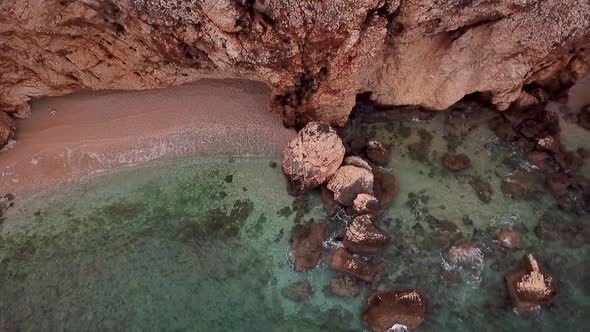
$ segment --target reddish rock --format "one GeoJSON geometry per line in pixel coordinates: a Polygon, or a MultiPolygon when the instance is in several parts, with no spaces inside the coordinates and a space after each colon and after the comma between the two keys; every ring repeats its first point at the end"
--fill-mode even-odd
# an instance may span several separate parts
{"type": "Polygon", "coordinates": [[[365,151],[368,159],[377,165],[383,166],[388,165],[390,157],[390,153],[386,147],[382,143],[378,141],[373,140],[368,142],[365,148],[365,151]]]}
{"type": "Polygon", "coordinates": [[[383,251],[386,245],[390,242],[391,238],[388,234],[379,228],[371,219],[371,215],[362,215],[355,218],[351,224],[347,228],[343,243],[346,248],[352,252],[368,254],[374,254],[383,251]]]}
{"type": "Polygon", "coordinates": [[[374,182],[373,191],[375,196],[379,202],[382,209],[388,207],[393,201],[397,195],[399,191],[399,184],[395,176],[387,172],[378,170],[374,170],[374,182]]]}
{"type": "Polygon", "coordinates": [[[552,278],[544,274],[541,270],[538,263],[534,257],[530,254],[524,256],[524,265],[522,269],[511,273],[506,276],[507,285],[514,309],[518,312],[526,311],[534,308],[540,305],[550,303],[554,300],[557,294],[557,290],[553,282],[552,278]]]}
{"type": "Polygon", "coordinates": [[[349,165],[358,167],[366,169],[369,171],[372,171],[372,168],[367,161],[357,156],[350,156],[345,158],[343,164],[345,165],[349,165]]]}
{"type": "Polygon", "coordinates": [[[376,293],[370,296],[368,300],[367,306],[362,315],[363,322],[375,332],[385,332],[393,326],[397,324],[404,325],[411,329],[417,328],[425,319],[426,307],[423,298],[417,290],[412,288],[404,288],[400,289],[395,289],[376,293]]]}
{"type": "Polygon", "coordinates": [[[338,248],[331,253],[328,257],[327,264],[334,270],[354,277],[365,281],[371,283],[374,281],[377,274],[376,268],[359,258],[354,257],[350,252],[343,248],[338,248]]]}
{"type": "Polygon", "coordinates": [[[328,189],[324,186],[322,186],[321,189],[321,196],[324,208],[328,216],[332,216],[333,215],[337,212],[339,205],[339,204],[334,198],[334,193],[328,189]]]}
{"type": "Polygon", "coordinates": [[[10,116],[0,110],[0,149],[6,145],[9,141],[15,139],[15,135],[16,127],[14,122],[10,116]]]}
{"type": "Polygon", "coordinates": [[[520,235],[514,230],[510,228],[503,227],[496,230],[495,234],[497,239],[501,245],[508,249],[512,249],[520,247],[521,240],[520,239],[520,235]]]}
{"type": "Polygon", "coordinates": [[[493,195],[493,190],[490,183],[483,178],[479,176],[475,176],[470,179],[469,183],[479,200],[486,204],[490,203],[493,195]]]}
{"type": "Polygon", "coordinates": [[[572,182],[569,177],[565,174],[561,173],[555,173],[546,177],[546,183],[548,187],[552,193],[558,196],[565,194],[572,182]]]}
{"type": "Polygon", "coordinates": [[[555,155],[555,159],[558,164],[564,172],[569,173],[573,173],[581,167],[582,161],[574,152],[569,151],[565,151],[559,153],[555,155]]]}
{"type": "Polygon", "coordinates": [[[333,278],[330,283],[330,289],[331,293],[337,296],[344,297],[353,297],[359,294],[360,291],[359,286],[357,281],[349,277],[345,276],[341,277],[333,278]]]}
{"type": "Polygon", "coordinates": [[[369,214],[373,215],[378,213],[380,205],[377,199],[373,195],[362,193],[357,195],[357,196],[353,202],[353,211],[358,215],[365,214],[369,214]]]}
{"type": "Polygon", "coordinates": [[[455,154],[445,153],[442,159],[443,164],[448,170],[453,171],[461,171],[466,169],[470,167],[470,160],[468,156],[464,154],[455,154]]]}
{"type": "Polygon", "coordinates": [[[346,165],[339,168],[327,184],[327,188],[333,192],[335,200],[346,206],[352,206],[353,200],[361,193],[373,194],[373,186],[374,178],[372,172],[364,168],[348,165],[346,165]]]}
{"type": "Polygon", "coordinates": [[[326,236],[326,224],[321,222],[315,222],[312,218],[303,229],[295,234],[291,246],[291,251],[294,258],[295,270],[299,272],[302,272],[315,266],[319,260],[321,252],[322,244],[326,236]]]}
{"type": "Polygon", "coordinates": [[[296,137],[291,140],[283,152],[283,158],[282,165],[283,171],[295,189],[300,191],[317,187],[329,180],[339,168],[344,158],[345,149],[342,141],[334,129],[327,124],[315,122],[311,122],[300,131],[296,137]]]}
{"type": "Polygon", "coordinates": [[[538,169],[543,169],[547,168],[547,165],[550,160],[550,156],[546,152],[540,151],[532,151],[527,154],[527,160],[538,169]]]}
{"type": "Polygon", "coordinates": [[[542,191],[541,181],[539,177],[533,174],[527,173],[514,173],[507,177],[503,182],[501,187],[504,194],[510,197],[515,198],[525,198],[531,194],[542,191]]]}

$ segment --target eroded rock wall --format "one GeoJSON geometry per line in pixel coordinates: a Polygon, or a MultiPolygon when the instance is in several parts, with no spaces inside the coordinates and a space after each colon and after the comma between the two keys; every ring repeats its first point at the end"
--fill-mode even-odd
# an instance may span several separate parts
{"type": "Polygon", "coordinates": [[[434,109],[444,109],[466,95],[475,92],[486,92],[499,109],[504,109],[518,97],[523,86],[535,82],[555,85],[576,79],[587,70],[590,56],[587,45],[590,38],[590,5],[588,0],[454,0],[118,0],[16,0],[0,2],[0,109],[20,118],[29,114],[28,100],[35,97],[61,95],[81,90],[122,89],[146,89],[176,85],[207,77],[235,77],[264,81],[273,88],[272,109],[282,113],[286,125],[300,126],[312,119],[344,125],[353,106],[357,93],[368,90],[379,103],[397,105],[415,104],[434,109]]]}

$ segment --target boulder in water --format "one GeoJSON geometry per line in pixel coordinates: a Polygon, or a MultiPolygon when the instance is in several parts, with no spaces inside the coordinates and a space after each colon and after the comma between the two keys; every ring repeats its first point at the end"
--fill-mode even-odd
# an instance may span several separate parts
{"type": "Polygon", "coordinates": [[[367,144],[365,148],[366,155],[369,160],[379,166],[384,166],[388,164],[390,157],[390,153],[386,147],[381,142],[374,140],[370,140],[367,144]]]}
{"type": "Polygon", "coordinates": [[[343,164],[345,165],[349,165],[367,169],[368,171],[372,171],[372,168],[367,161],[357,156],[350,156],[345,158],[343,164]]]}
{"type": "Polygon", "coordinates": [[[360,291],[359,286],[357,281],[347,276],[341,277],[333,278],[330,283],[330,290],[332,294],[337,296],[344,297],[353,297],[359,294],[360,291]]]}
{"type": "Polygon", "coordinates": [[[350,252],[343,248],[338,248],[330,254],[327,261],[329,266],[336,271],[346,274],[365,281],[371,283],[374,281],[377,274],[376,268],[370,265],[370,264],[359,258],[354,257],[350,252]]]}
{"type": "Polygon", "coordinates": [[[334,198],[334,193],[328,189],[324,186],[322,186],[321,189],[321,196],[325,212],[326,212],[328,216],[332,216],[337,212],[339,205],[339,204],[334,198]]]}
{"type": "Polygon", "coordinates": [[[301,302],[306,300],[311,296],[313,292],[310,284],[306,281],[298,281],[292,283],[286,287],[281,290],[281,294],[285,297],[293,301],[297,302],[301,302]]]}
{"type": "Polygon", "coordinates": [[[362,319],[365,324],[370,327],[372,331],[379,332],[384,332],[396,325],[402,325],[414,330],[425,320],[426,308],[423,298],[415,288],[400,288],[376,293],[370,296],[368,300],[367,306],[362,315],[362,319]]]}
{"type": "Polygon", "coordinates": [[[534,193],[540,192],[542,190],[541,181],[539,177],[533,174],[527,173],[514,173],[504,179],[501,187],[504,194],[510,197],[515,198],[525,198],[534,193]]]}
{"type": "Polygon", "coordinates": [[[353,209],[356,215],[367,214],[375,214],[379,211],[380,205],[377,199],[372,195],[367,194],[363,193],[359,193],[353,202],[353,209]]]}
{"type": "Polygon", "coordinates": [[[300,191],[317,187],[329,180],[338,169],[343,161],[345,150],[342,141],[334,129],[327,124],[315,122],[310,122],[300,131],[296,137],[292,139],[284,150],[283,155],[282,167],[285,174],[294,188],[300,191]]]}
{"type": "Polygon", "coordinates": [[[448,248],[444,256],[446,261],[451,264],[457,266],[475,266],[480,264],[483,260],[483,254],[481,250],[473,245],[473,243],[469,242],[465,242],[460,244],[454,245],[448,248]]]}
{"type": "Polygon", "coordinates": [[[497,239],[502,246],[509,249],[512,249],[520,247],[520,236],[514,229],[503,227],[496,230],[495,234],[497,239]]]}
{"type": "Polygon", "coordinates": [[[335,200],[346,206],[352,206],[353,200],[361,193],[373,194],[373,186],[374,178],[372,172],[364,168],[348,165],[346,165],[339,168],[327,184],[327,188],[333,192],[335,200]]]}
{"type": "Polygon", "coordinates": [[[388,234],[378,227],[372,220],[370,215],[362,215],[355,218],[351,224],[348,227],[346,231],[343,243],[346,248],[352,252],[368,254],[374,254],[383,251],[386,245],[390,242],[391,238],[388,234]]]}
{"type": "Polygon", "coordinates": [[[316,222],[312,219],[307,223],[303,229],[295,234],[291,246],[291,251],[294,258],[295,270],[299,272],[302,272],[315,266],[319,260],[321,252],[322,244],[326,236],[326,224],[322,222],[316,222]]]}
{"type": "Polygon", "coordinates": [[[445,153],[442,159],[443,164],[445,168],[451,171],[461,171],[469,168],[471,164],[468,156],[464,154],[455,154],[445,153]]]}
{"type": "Polygon", "coordinates": [[[518,312],[526,311],[537,307],[542,304],[546,304],[552,302],[557,294],[557,290],[551,277],[544,274],[540,268],[538,263],[532,254],[524,255],[524,265],[522,269],[511,273],[506,276],[507,285],[514,309],[518,312]]]}
{"type": "Polygon", "coordinates": [[[373,189],[374,195],[380,203],[380,207],[383,209],[389,206],[393,201],[397,195],[399,191],[399,184],[395,176],[387,172],[378,170],[373,171],[374,178],[374,182],[373,189]]]}

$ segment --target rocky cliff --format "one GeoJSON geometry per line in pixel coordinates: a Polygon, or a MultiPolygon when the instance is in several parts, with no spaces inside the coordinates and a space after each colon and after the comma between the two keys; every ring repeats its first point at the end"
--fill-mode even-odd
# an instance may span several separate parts
{"type": "Polygon", "coordinates": [[[523,87],[543,87],[551,93],[571,84],[590,68],[590,2],[586,0],[174,0],[16,0],[0,2],[0,109],[17,117],[28,116],[30,98],[60,95],[82,90],[121,89],[146,89],[176,85],[207,77],[235,77],[264,81],[273,88],[272,109],[282,113],[286,125],[300,126],[312,119],[344,125],[359,92],[370,92],[375,102],[392,105],[417,105],[436,110],[444,109],[468,94],[482,92],[502,111],[520,96],[523,87]]]}

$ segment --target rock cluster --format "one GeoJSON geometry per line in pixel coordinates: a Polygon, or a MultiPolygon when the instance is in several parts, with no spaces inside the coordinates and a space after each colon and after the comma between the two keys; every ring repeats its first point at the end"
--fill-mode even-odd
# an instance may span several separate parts
{"type": "Polygon", "coordinates": [[[546,304],[552,302],[557,294],[557,290],[553,282],[552,278],[544,274],[540,268],[538,263],[532,254],[524,255],[523,269],[511,273],[506,276],[506,280],[510,296],[515,310],[520,312],[532,309],[542,304],[546,304]]]}

